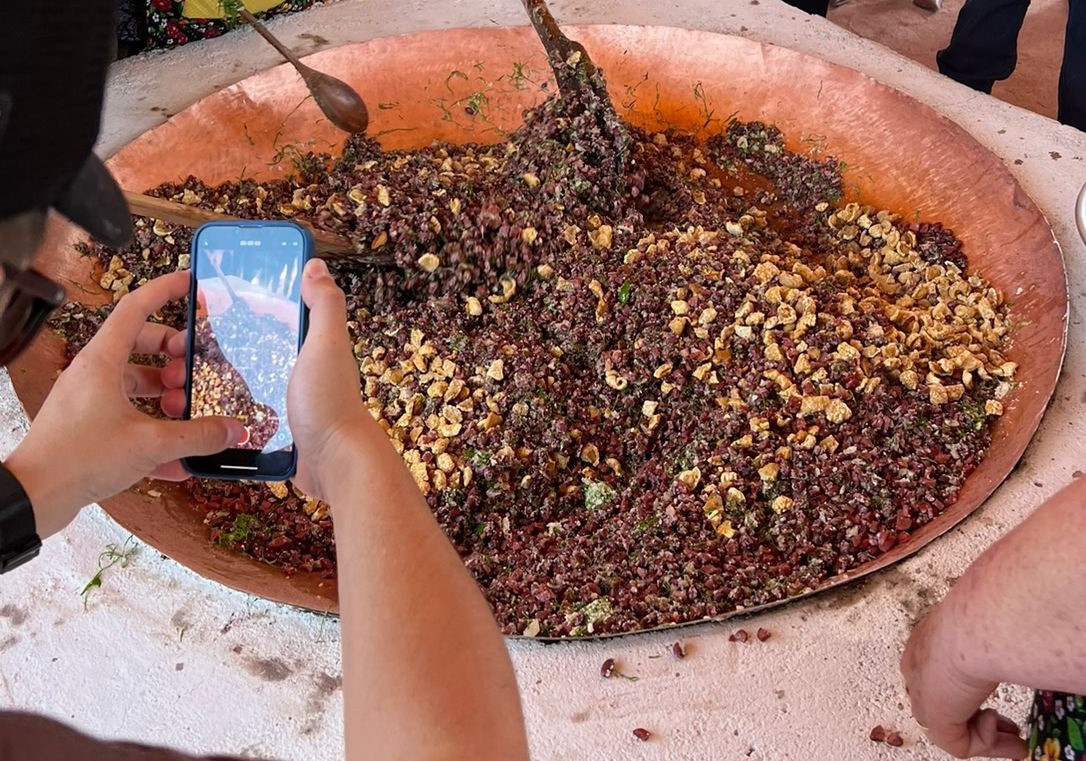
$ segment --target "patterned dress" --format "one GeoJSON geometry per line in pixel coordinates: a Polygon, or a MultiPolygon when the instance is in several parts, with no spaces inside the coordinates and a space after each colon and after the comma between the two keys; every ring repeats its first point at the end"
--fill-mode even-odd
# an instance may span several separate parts
{"type": "MultiPolygon", "coordinates": [[[[121,49],[129,53],[158,48],[170,48],[197,40],[220,36],[232,27],[224,19],[206,19],[188,18],[183,15],[184,0],[118,0],[118,36],[121,49]]],[[[255,14],[263,19],[306,9],[325,0],[286,0],[266,12],[255,14]]]]}
{"type": "Polygon", "coordinates": [[[1086,700],[1081,696],[1048,691],[1037,691],[1030,715],[1029,760],[1034,761],[1078,761],[1086,757],[1086,700]]]}

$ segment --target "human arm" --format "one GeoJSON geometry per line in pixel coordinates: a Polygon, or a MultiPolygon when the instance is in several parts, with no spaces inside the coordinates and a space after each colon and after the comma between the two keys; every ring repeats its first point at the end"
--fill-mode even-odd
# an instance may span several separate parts
{"type": "MultiPolygon", "coordinates": [[[[39,535],[45,538],[66,526],[83,506],[116,494],[147,476],[177,481],[189,477],[178,460],[183,457],[218,452],[239,440],[245,430],[238,421],[217,416],[185,421],[155,419],[135,409],[129,397],[161,397],[166,387],[162,374],[184,374],[184,362],[176,347],[185,345],[181,332],[146,321],[167,302],[183,297],[188,291],[189,275],[183,271],[155,279],[124,297],[88,344],[59,377],[25,437],[4,463],[26,491],[33,507],[39,535]],[[172,361],[163,369],[128,364],[131,354],[166,354],[172,361]]],[[[180,410],[167,410],[178,416],[180,410]]]]}
{"type": "Polygon", "coordinates": [[[301,460],[296,482],[305,492],[328,502],[332,506],[337,549],[344,673],[346,760],[355,761],[372,758],[429,761],[460,759],[513,761],[529,758],[515,676],[497,626],[479,590],[436,523],[422,495],[384,433],[363,406],[358,392],[358,375],[346,330],[343,296],[320,261],[308,264],[301,291],[311,310],[309,332],[291,381],[287,405],[301,460]]]}
{"type": "Polygon", "coordinates": [[[1001,682],[1081,694],[1086,692],[1086,658],[1081,645],[1086,629],[1086,589],[1076,575],[1086,563],[1086,545],[1077,539],[1086,531],[1086,479],[1077,479],[1041,505],[1030,517],[986,551],[968,569],[943,601],[913,630],[902,659],[902,669],[915,717],[936,744],[958,757],[987,756],[1023,758],[1027,750],[1013,723],[992,712],[978,709],[1001,682]]]}
{"type": "Polygon", "coordinates": [[[78,759],[82,761],[241,761],[233,757],[217,756],[196,758],[168,748],[159,748],[130,743],[96,739],[47,717],[14,711],[0,711],[0,759],[7,761],[37,761],[59,759],[78,759]]]}

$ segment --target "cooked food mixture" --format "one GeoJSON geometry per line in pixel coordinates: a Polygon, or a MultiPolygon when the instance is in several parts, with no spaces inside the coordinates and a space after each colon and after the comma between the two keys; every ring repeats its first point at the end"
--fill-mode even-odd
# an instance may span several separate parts
{"type": "MultiPolygon", "coordinates": [[[[734,122],[707,143],[674,131],[651,134],[605,121],[594,103],[554,97],[526,114],[525,124],[499,145],[434,145],[410,152],[384,152],[372,139],[350,138],[338,158],[299,154],[293,179],[206,186],[196,179],[155,189],[157,195],[243,217],[296,218],[351,238],[365,255],[388,255],[388,267],[337,262],[332,270],[347,293],[361,397],[398,452],[509,634],[558,637],[630,631],[702,619],[800,594],[893,548],[951,504],[989,446],[989,422],[1000,413],[1016,367],[1004,357],[1009,327],[1002,295],[969,267],[952,232],[855,202],[843,204],[838,162],[789,152],[773,126],[734,122]]],[[[285,569],[335,573],[330,510],[287,486],[192,482],[192,499],[206,510],[212,539],[285,569]]],[[[186,263],[190,233],[170,225],[140,222],[135,245],[122,252],[94,251],[115,294],[186,263]]],[[[77,351],[102,318],[71,304],[56,322],[77,351]]]]}

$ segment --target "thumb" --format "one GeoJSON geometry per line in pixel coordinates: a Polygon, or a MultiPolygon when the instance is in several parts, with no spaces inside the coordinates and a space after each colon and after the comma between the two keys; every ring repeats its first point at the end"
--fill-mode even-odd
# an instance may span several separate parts
{"type": "Polygon", "coordinates": [[[201,456],[214,454],[238,444],[245,436],[245,427],[237,419],[221,416],[211,416],[182,421],[161,421],[160,444],[155,453],[157,461],[164,463],[190,456],[201,456]]]}
{"type": "Polygon", "coordinates": [[[309,333],[319,335],[319,341],[324,342],[339,336],[346,337],[346,311],[344,294],[332,278],[324,261],[314,258],[306,264],[301,290],[303,299],[310,310],[309,323],[309,333]]]}
{"type": "MultiPolygon", "coordinates": [[[[968,756],[990,756],[998,758],[1023,758],[1028,751],[1025,741],[1015,732],[1009,732],[1008,722],[993,709],[989,708],[978,712],[973,720],[968,752],[968,756]]],[[[1010,723],[1016,731],[1017,726],[1010,723]]]]}

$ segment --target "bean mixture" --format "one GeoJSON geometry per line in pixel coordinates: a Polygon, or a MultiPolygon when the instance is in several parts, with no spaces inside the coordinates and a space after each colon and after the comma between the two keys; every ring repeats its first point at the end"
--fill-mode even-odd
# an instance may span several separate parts
{"type": "MultiPolygon", "coordinates": [[[[1016,367],[1003,356],[1010,328],[1003,296],[968,265],[953,232],[859,203],[843,203],[838,161],[788,152],[777,129],[763,124],[733,122],[706,143],[676,131],[648,133],[627,125],[618,133],[601,121],[597,103],[552,98],[526,114],[525,125],[496,145],[433,145],[419,150],[386,152],[364,136],[348,139],[339,158],[299,153],[292,179],[207,186],[195,178],[152,193],[242,217],[302,219],[353,239],[361,253],[390,256],[388,268],[336,262],[332,272],[346,291],[362,400],[389,437],[508,634],[557,637],[626,632],[698,620],[800,594],[893,548],[947,508],[984,455],[1016,367]]],[[[187,485],[206,514],[212,540],[284,568],[335,574],[330,510],[286,484],[260,485],[199,481],[187,485]]],[[[137,222],[137,242],[122,252],[90,250],[102,262],[102,285],[119,294],[157,274],[186,266],[190,233],[169,224],[137,222]]],[[[100,323],[102,315],[73,303],[55,321],[75,352],[100,323]]]]}

